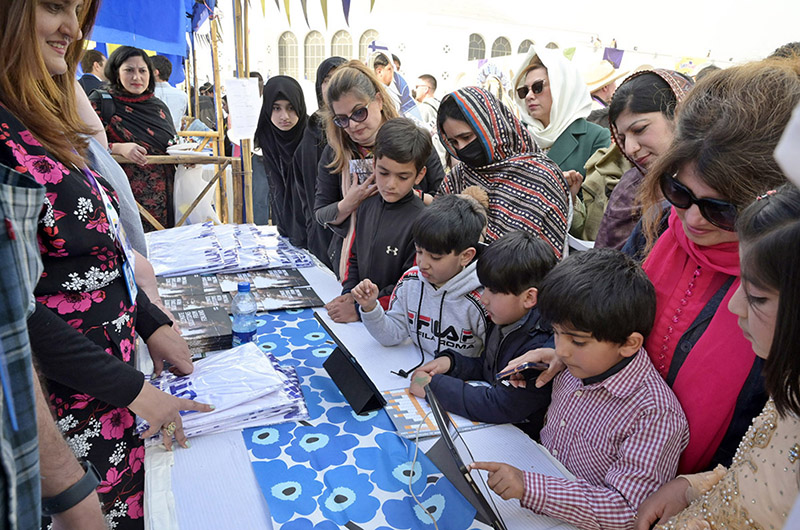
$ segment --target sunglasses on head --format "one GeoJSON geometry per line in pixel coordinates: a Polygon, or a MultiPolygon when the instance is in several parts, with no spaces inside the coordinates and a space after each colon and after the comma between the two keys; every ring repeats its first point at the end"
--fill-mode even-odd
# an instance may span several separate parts
{"type": "Polygon", "coordinates": [[[693,204],[697,205],[703,217],[716,227],[726,231],[735,231],[735,224],[739,209],[733,203],[717,199],[705,198],[697,199],[690,189],[685,186],[676,179],[676,175],[663,174],[660,178],[660,185],[662,193],[669,203],[680,209],[688,209],[693,204]]]}
{"type": "Polygon", "coordinates": [[[541,94],[544,88],[545,80],[539,80],[528,86],[524,85],[516,89],[516,93],[520,99],[525,99],[529,91],[532,91],[534,95],[541,94]]]}
{"type": "Polygon", "coordinates": [[[340,114],[334,115],[333,122],[337,127],[345,129],[349,127],[351,120],[357,123],[365,122],[369,114],[367,105],[356,110],[351,115],[340,114]]]}

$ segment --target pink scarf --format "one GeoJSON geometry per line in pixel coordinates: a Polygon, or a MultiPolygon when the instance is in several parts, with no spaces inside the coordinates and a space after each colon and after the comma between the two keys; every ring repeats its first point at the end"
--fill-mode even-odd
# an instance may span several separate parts
{"type": "Polygon", "coordinates": [[[644,264],[644,269],[656,288],[657,308],[655,326],[646,341],[647,351],[656,368],[665,365],[665,369],[660,371],[665,377],[679,339],[718,290],[730,276],[736,277],[704,333],[692,349],[679,371],[672,387],[686,415],[690,430],[690,441],[680,460],[678,473],[697,472],[706,468],[721,442],[733,416],[737,398],[751,369],[755,356],[750,343],[746,340],[737,323],[737,317],[727,309],[728,302],[739,284],[739,265],[738,242],[723,243],[710,247],[700,246],[689,240],[673,208],[669,218],[669,227],[659,239],[644,264]],[[668,346],[665,359],[660,357],[663,343],[668,346]],[[676,314],[678,306],[682,312],[676,314]]]}

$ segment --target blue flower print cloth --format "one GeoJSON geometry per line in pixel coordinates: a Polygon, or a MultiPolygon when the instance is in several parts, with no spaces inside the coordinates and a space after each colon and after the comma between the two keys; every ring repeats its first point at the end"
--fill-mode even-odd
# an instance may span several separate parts
{"type": "Polygon", "coordinates": [[[312,309],[269,312],[259,316],[257,338],[259,346],[273,355],[284,365],[291,365],[299,376],[309,413],[310,420],[247,429],[242,432],[256,478],[269,507],[275,530],[435,529],[434,519],[440,530],[470,530],[488,527],[474,521],[475,510],[420,449],[414,462],[415,444],[398,436],[388,415],[382,410],[357,416],[321,366],[336,345],[314,319],[312,309]],[[409,482],[415,495],[427,512],[417,504],[409,493],[409,482]]]}

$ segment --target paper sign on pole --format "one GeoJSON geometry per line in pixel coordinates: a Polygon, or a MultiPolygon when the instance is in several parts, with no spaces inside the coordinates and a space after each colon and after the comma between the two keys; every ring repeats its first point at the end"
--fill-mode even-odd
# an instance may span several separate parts
{"type": "Polygon", "coordinates": [[[228,108],[229,112],[229,128],[227,134],[231,142],[238,143],[244,139],[253,139],[257,126],[262,104],[258,88],[258,80],[254,78],[232,78],[225,81],[228,108]]]}

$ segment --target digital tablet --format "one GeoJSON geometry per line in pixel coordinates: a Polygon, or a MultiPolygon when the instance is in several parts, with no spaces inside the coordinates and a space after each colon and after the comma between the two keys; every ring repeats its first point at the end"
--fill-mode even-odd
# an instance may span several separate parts
{"type": "Polygon", "coordinates": [[[491,494],[483,478],[476,472],[477,477],[473,477],[467,466],[474,460],[465,442],[445,411],[441,407],[430,386],[425,385],[426,397],[432,413],[441,433],[440,438],[426,454],[459,491],[476,509],[476,519],[482,523],[490,525],[496,530],[506,530],[507,528],[497,511],[491,500],[491,494]]]}
{"type": "Polygon", "coordinates": [[[313,315],[332,339],[336,342],[337,346],[323,364],[324,368],[336,385],[356,414],[362,414],[383,408],[386,404],[386,400],[357,360],[326,324],[316,311],[313,315]]]}

